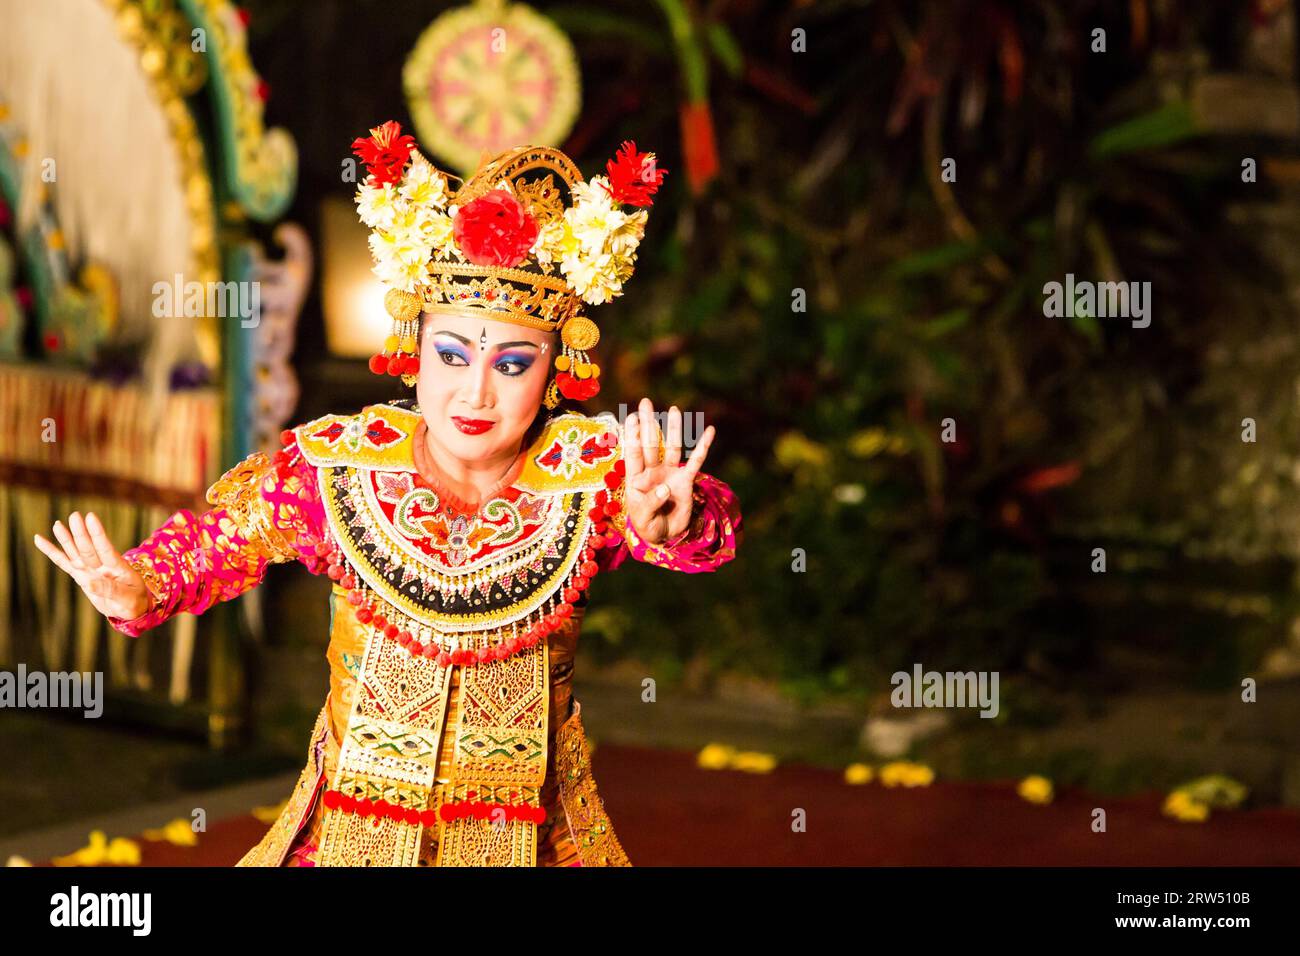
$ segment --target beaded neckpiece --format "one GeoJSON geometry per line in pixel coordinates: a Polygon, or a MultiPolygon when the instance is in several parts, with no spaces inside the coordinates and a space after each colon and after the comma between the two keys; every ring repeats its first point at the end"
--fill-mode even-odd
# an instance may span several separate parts
{"type": "Polygon", "coordinates": [[[554,417],[526,453],[524,465],[516,481],[487,500],[473,516],[458,512],[418,475],[411,446],[420,416],[397,404],[372,406],[353,416],[328,416],[294,430],[293,437],[307,460],[316,466],[331,539],[318,545],[317,554],[360,622],[419,657],[445,667],[498,661],[531,648],[567,623],[599,569],[597,551],[622,541],[623,463],[614,419],[566,415],[554,417]]]}

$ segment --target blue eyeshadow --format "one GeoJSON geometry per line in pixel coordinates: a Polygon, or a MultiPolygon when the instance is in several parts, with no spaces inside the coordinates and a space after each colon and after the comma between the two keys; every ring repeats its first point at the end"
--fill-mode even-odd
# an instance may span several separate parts
{"type": "Polygon", "coordinates": [[[535,359],[534,355],[524,352],[513,351],[502,353],[495,358],[494,364],[498,364],[504,362],[508,362],[520,365],[525,369],[529,368],[535,359]]]}

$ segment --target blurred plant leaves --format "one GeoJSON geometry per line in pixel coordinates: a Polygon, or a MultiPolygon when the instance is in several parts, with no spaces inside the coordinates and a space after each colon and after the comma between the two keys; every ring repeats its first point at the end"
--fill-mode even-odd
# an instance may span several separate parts
{"type": "Polygon", "coordinates": [[[1156,149],[1176,144],[1199,134],[1191,106],[1187,102],[1179,100],[1114,125],[1098,133],[1089,144],[1089,156],[1095,160],[1108,159],[1125,154],[1156,149]]]}
{"type": "Polygon", "coordinates": [[[731,76],[738,77],[742,74],[744,66],[744,56],[734,36],[724,23],[713,21],[707,25],[706,34],[710,46],[719,61],[731,76]]]}

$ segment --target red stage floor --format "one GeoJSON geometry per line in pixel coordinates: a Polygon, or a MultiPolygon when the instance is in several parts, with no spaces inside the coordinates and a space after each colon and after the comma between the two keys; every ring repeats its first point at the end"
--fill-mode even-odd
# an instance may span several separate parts
{"type": "MultiPolygon", "coordinates": [[[[903,865],[1300,865],[1300,811],[1274,808],[1214,812],[1206,823],[1183,823],[1161,816],[1162,793],[1121,800],[1065,791],[1050,805],[1029,804],[1016,794],[1014,782],[976,783],[938,781],[926,788],[886,788],[877,782],[851,787],[834,771],[792,765],[764,774],[698,769],[694,754],[602,744],[593,757],[596,778],[624,847],[636,865],[874,866],[903,865]],[[1107,833],[1094,833],[1090,826],[1095,806],[1107,810],[1107,833]],[[806,832],[791,832],[794,810],[805,810],[806,832]]],[[[249,815],[210,823],[197,848],[140,840],[144,866],[230,866],[261,837],[268,826],[249,815]]]]}

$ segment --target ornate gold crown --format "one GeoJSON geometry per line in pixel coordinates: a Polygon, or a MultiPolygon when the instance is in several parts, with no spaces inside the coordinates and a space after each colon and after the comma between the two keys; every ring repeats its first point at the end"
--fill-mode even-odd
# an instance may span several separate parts
{"type": "Polygon", "coordinates": [[[483,309],[497,320],[560,333],[564,346],[555,363],[557,374],[548,391],[547,404],[554,407],[559,397],[588,398],[597,393],[599,370],[584,354],[600,340],[596,324],[581,314],[583,304],[600,304],[622,294],[623,285],[632,274],[648,214],[644,208],[630,212],[624,207],[648,207],[666,172],[656,168],[655,157],[627,142],[607,167],[607,174],[584,182],[576,165],[558,149],[534,146],[520,147],[495,156],[452,193],[449,180],[415,149],[413,137],[401,135],[399,125],[391,120],[352,144],[369,171],[357,194],[360,218],[371,228],[370,245],[377,275],[390,287],[384,302],[396,325],[383,350],[370,360],[373,372],[400,375],[410,385],[418,371],[418,322],[421,311],[483,309]]]}

